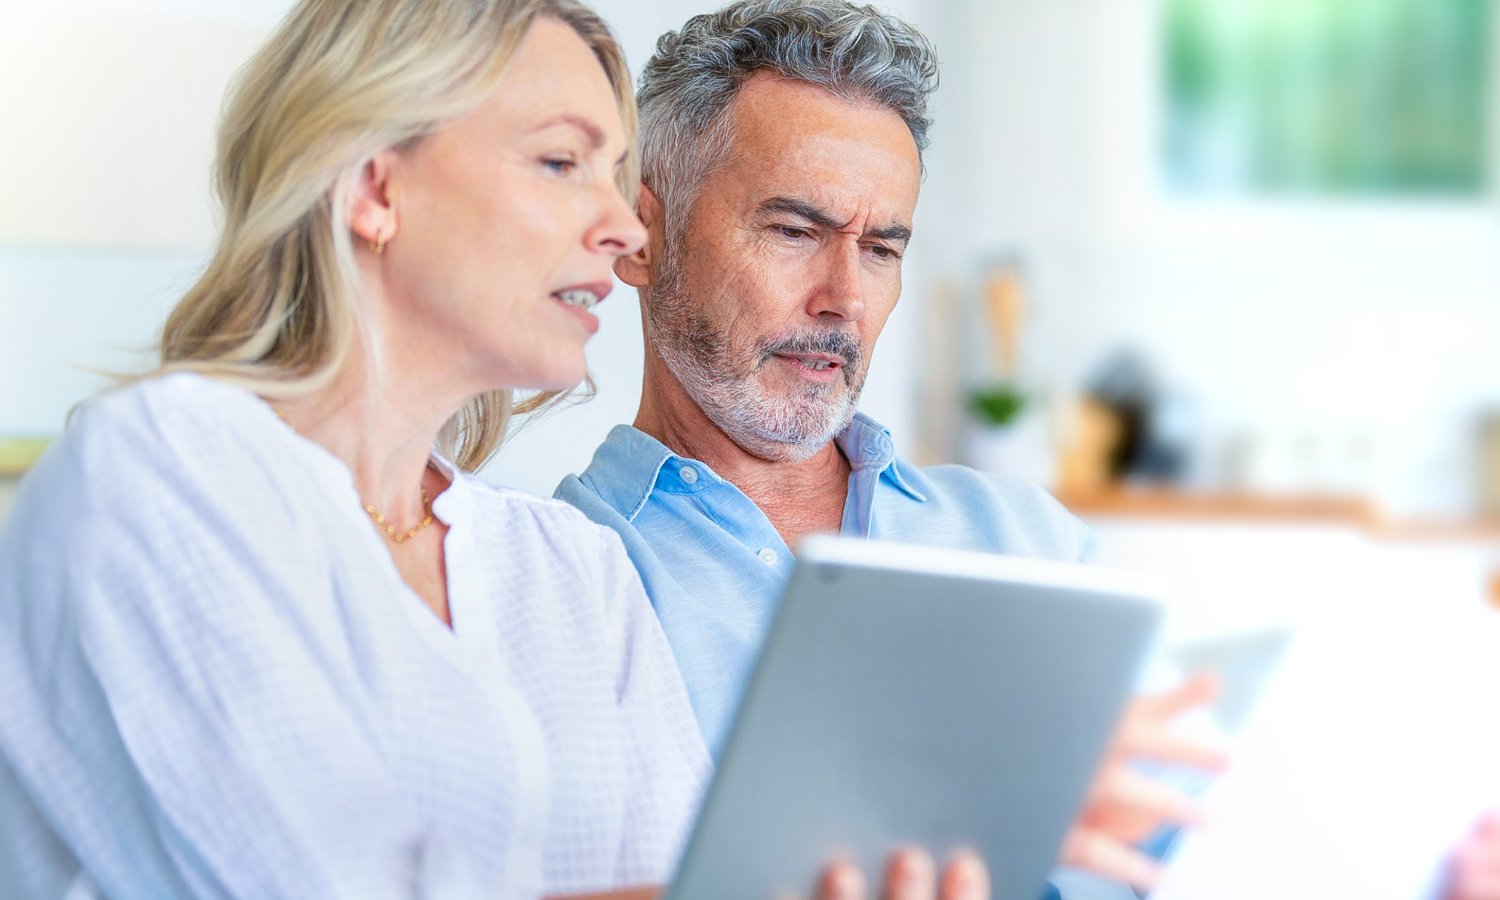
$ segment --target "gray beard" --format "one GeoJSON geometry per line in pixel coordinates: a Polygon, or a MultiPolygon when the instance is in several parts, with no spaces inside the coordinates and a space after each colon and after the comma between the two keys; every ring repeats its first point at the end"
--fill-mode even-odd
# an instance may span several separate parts
{"type": "Polygon", "coordinates": [[[865,379],[865,367],[858,341],[842,330],[822,329],[805,331],[772,341],[753,353],[736,354],[726,334],[701,315],[682,287],[681,267],[673,259],[666,259],[647,302],[647,339],[688,395],[720,430],[748,453],[772,462],[798,462],[813,456],[851,423],[865,379]],[[836,352],[847,361],[841,370],[847,390],[835,396],[836,384],[806,384],[786,395],[772,394],[757,383],[753,376],[774,352],[836,352]]]}

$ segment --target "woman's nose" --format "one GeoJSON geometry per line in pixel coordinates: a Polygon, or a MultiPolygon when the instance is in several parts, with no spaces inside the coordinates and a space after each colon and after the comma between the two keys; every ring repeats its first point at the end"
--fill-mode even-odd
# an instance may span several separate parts
{"type": "Polygon", "coordinates": [[[597,223],[590,231],[587,238],[590,249],[619,257],[634,253],[643,246],[647,238],[646,229],[624,197],[618,190],[611,186],[607,191],[607,198],[597,223]]]}

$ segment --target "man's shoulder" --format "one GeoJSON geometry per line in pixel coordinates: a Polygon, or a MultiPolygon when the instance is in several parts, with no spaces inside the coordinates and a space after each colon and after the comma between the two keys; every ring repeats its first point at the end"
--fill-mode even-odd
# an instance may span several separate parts
{"type": "Polygon", "coordinates": [[[660,468],[672,454],[665,446],[632,426],[621,424],[612,429],[583,472],[566,476],[555,489],[553,497],[579,509],[591,519],[613,527],[631,520],[649,498],[660,468]]]}
{"type": "Polygon", "coordinates": [[[1093,538],[1089,528],[1043,487],[1026,479],[980,471],[966,466],[950,464],[920,467],[899,462],[893,467],[911,491],[924,498],[922,503],[905,505],[903,514],[924,519],[924,525],[951,542],[975,549],[1070,560],[1086,560],[1093,552],[1093,538]]]}
{"type": "Polygon", "coordinates": [[[1066,512],[1059,502],[1039,484],[1024,478],[987,472],[957,464],[945,464],[918,467],[898,459],[897,466],[904,476],[922,493],[943,498],[960,498],[971,501],[1006,507],[1045,510],[1052,512],[1066,512]]]}

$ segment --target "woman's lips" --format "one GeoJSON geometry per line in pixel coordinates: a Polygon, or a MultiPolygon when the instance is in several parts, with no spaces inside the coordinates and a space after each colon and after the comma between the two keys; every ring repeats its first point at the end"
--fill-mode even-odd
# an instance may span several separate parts
{"type": "Polygon", "coordinates": [[[581,323],[589,335],[597,333],[600,325],[599,320],[594,314],[579,306],[575,306],[564,303],[559,303],[564,309],[581,323]]]}

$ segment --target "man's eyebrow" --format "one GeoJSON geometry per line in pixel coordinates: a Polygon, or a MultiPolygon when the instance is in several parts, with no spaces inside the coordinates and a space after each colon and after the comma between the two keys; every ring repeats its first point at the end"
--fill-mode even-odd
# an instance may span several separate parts
{"type": "Polygon", "coordinates": [[[909,243],[912,235],[912,228],[902,225],[894,225],[881,228],[870,229],[868,233],[877,238],[894,242],[909,243]]]}
{"type": "MultiPolygon", "coordinates": [[[[846,223],[841,222],[824,209],[810,202],[792,197],[779,196],[768,199],[760,203],[757,208],[758,213],[776,213],[794,216],[817,226],[835,230],[843,228],[846,223]]],[[[903,225],[892,225],[884,227],[868,229],[867,234],[880,239],[905,243],[910,241],[911,229],[903,225]]]]}

